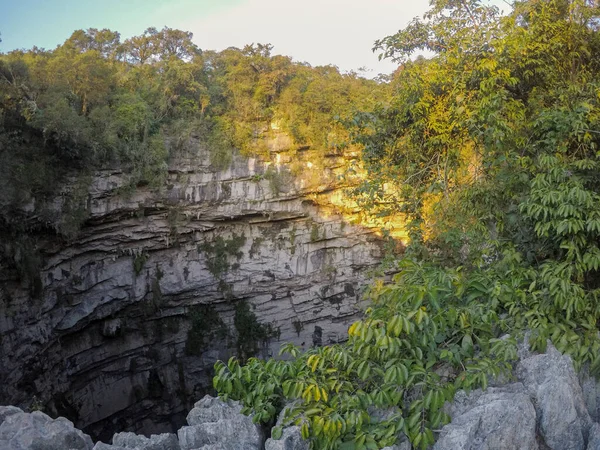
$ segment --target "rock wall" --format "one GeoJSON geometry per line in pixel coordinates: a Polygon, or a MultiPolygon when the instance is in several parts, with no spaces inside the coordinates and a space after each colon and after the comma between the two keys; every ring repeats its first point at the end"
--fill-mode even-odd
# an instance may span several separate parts
{"type": "MultiPolygon", "coordinates": [[[[29,283],[20,279],[12,269],[0,268],[0,347],[3,361],[0,370],[0,403],[41,407],[49,414],[66,416],[87,433],[100,440],[111,436],[116,429],[143,433],[173,431],[183,424],[185,412],[210,388],[213,362],[239,352],[240,346],[256,345],[264,357],[276,354],[281,343],[290,341],[306,347],[340,341],[359,310],[360,292],[369,271],[382,257],[382,242],[373,229],[349,223],[358,217],[358,211],[346,206],[341,216],[343,184],[337,179],[353,156],[337,154],[320,156],[320,165],[312,165],[316,152],[292,152],[282,136],[270,142],[272,156],[266,162],[237,155],[227,169],[217,170],[209,164],[209,152],[199,147],[196,155],[170,162],[167,186],[158,192],[144,186],[128,192],[126,175],[117,169],[94,172],[87,193],[87,219],[78,236],[68,242],[51,233],[34,236],[44,258],[35,296],[29,283]],[[239,342],[239,336],[254,335],[235,328],[235,310],[246,312],[246,319],[254,315],[263,326],[247,320],[244,325],[259,333],[260,343],[239,342]],[[240,308],[241,302],[248,302],[248,309],[240,308]],[[289,172],[293,163],[297,173],[289,172]]],[[[75,180],[55,202],[57,211],[74,195],[75,180]]],[[[39,214],[33,203],[27,209],[30,219],[39,214]]]]}

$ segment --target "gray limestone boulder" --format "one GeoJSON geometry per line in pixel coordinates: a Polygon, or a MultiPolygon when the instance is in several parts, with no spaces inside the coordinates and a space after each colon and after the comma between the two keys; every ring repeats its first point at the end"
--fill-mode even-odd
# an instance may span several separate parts
{"type": "Polygon", "coordinates": [[[545,443],[551,450],[584,450],[589,430],[592,422],[584,401],[582,390],[577,376],[574,370],[571,358],[558,352],[552,344],[548,343],[547,353],[532,355],[521,360],[517,366],[516,374],[519,380],[524,384],[536,407],[539,432],[545,443]]]}
{"type": "Polygon", "coordinates": [[[218,398],[207,395],[195,403],[194,407],[188,414],[186,419],[189,425],[197,425],[209,422],[215,422],[223,420],[231,420],[242,414],[241,413],[241,406],[239,402],[231,401],[225,402],[218,398]]]}
{"type": "Polygon", "coordinates": [[[201,450],[229,450],[232,448],[222,443],[218,443],[216,444],[211,444],[205,445],[199,448],[201,450]]]}
{"type": "Polygon", "coordinates": [[[452,418],[451,422],[442,428],[440,436],[433,449],[440,450],[538,450],[536,439],[536,416],[534,407],[523,385],[517,383],[499,388],[489,388],[485,391],[477,390],[468,395],[463,390],[457,393],[454,401],[448,408],[452,418]]]}
{"type": "Polygon", "coordinates": [[[265,450],[309,450],[309,441],[302,439],[300,427],[296,426],[284,427],[281,438],[277,440],[270,438],[265,442],[265,450]]]}
{"type": "MultiPolygon", "coordinates": [[[[126,447],[107,444],[101,442],[97,442],[95,446],[94,446],[92,450],[132,450],[132,448],[130,447],[126,447]]],[[[142,450],[136,447],[135,447],[135,450],[142,450]]]]}
{"type": "Polygon", "coordinates": [[[269,437],[265,443],[265,450],[309,450],[309,442],[302,438],[300,427],[296,426],[284,426],[286,414],[289,408],[295,405],[296,401],[292,401],[285,406],[279,414],[276,425],[283,427],[282,436],[277,440],[269,437]]]}
{"type": "Polygon", "coordinates": [[[5,418],[11,415],[24,412],[21,409],[14,406],[0,406],[0,425],[4,422],[5,418]]]}
{"type": "Polygon", "coordinates": [[[600,450],[600,425],[594,422],[590,428],[587,449],[585,450],[600,450]]]}
{"type": "Polygon", "coordinates": [[[187,419],[189,426],[182,427],[178,432],[179,443],[182,450],[262,450],[264,441],[262,430],[252,422],[252,418],[241,413],[242,406],[237,402],[231,401],[225,402],[207,395],[202,400],[198,401],[188,415],[187,419]]]}
{"type": "Polygon", "coordinates": [[[585,404],[592,420],[596,422],[600,422],[600,383],[589,372],[589,367],[584,367],[578,375],[579,383],[582,389],[585,404]]]}
{"type": "MultiPolygon", "coordinates": [[[[74,427],[72,422],[62,417],[54,419],[39,411],[29,413],[19,412],[11,409],[9,414],[5,415],[0,427],[0,449],[21,450],[92,450],[93,443],[90,437],[74,427]]],[[[5,414],[7,409],[3,408],[5,414]]]]}
{"type": "Polygon", "coordinates": [[[129,432],[121,432],[123,433],[118,433],[113,436],[113,445],[130,449],[151,450],[180,450],[179,442],[175,434],[165,433],[148,437],[129,432]]]}

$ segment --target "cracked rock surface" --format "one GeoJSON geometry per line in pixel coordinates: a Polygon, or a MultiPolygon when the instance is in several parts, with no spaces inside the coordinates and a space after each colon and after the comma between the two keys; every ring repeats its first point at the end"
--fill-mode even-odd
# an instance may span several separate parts
{"type": "MultiPolygon", "coordinates": [[[[233,321],[238,302],[247,302],[258,322],[270,325],[269,339],[255,343],[261,356],[276,355],[282,342],[293,342],[301,346],[324,345],[345,339],[347,327],[358,316],[360,292],[369,271],[382,257],[382,241],[372,229],[350,224],[359,211],[348,207],[343,217],[338,211],[345,186],[337,179],[347,165],[347,155],[327,155],[316,179],[308,168],[292,179],[284,163],[291,160],[285,148],[274,148],[271,162],[235,156],[229,168],[218,170],[210,165],[208,152],[201,149],[194,158],[181,158],[170,165],[167,185],[157,192],[143,186],[127,192],[127,175],[118,169],[94,172],[87,193],[88,218],[78,236],[68,241],[43,228],[32,235],[44,260],[35,284],[19,278],[15,270],[0,265],[0,380],[0,403],[29,407],[37,403],[53,416],[65,416],[96,439],[108,440],[115,431],[131,431],[145,434],[178,431],[195,400],[210,392],[213,363],[236,353],[238,332],[233,321]],[[280,178],[277,186],[263,176],[268,168],[280,178]],[[32,285],[39,287],[33,296],[32,285]]],[[[308,150],[294,155],[299,165],[315,156],[308,150]]],[[[76,184],[75,180],[55,202],[58,210],[76,184]]],[[[42,220],[34,204],[26,208],[29,220],[42,220]]]]}

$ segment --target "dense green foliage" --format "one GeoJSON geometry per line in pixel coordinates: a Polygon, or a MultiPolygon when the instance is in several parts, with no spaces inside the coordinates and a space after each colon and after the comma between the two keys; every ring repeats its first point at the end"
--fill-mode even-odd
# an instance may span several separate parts
{"type": "MultiPolygon", "coordinates": [[[[507,331],[512,321],[498,318],[502,299],[495,299],[496,309],[482,301],[488,293],[487,285],[494,276],[483,272],[467,276],[458,270],[446,271],[432,265],[415,263],[407,259],[402,265],[402,271],[391,285],[374,285],[368,296],[374,303],[364,320],[356,323],[350,328],[348,342],[340,345],[316,348],[300,355],[291,344],[282,348],[295,358],[291,361],[262,360],[252,359],[243,367],[233,358],[227,365],[220,362],[216,365],[215,386],[222,396],[241,400],[257,421],[270,422],[288,400],[298,400],[286,409],[288,420],[301,426],[303,437],[312,439],[313,447],[321,449],[346,448],[380,448],[394,444],[402,431],[410,437],[414,445],[432,443],[433,431],[449,420],[441,409],[445,401],[452,399],[456,389],[487,385],[488,377],[509,373],[510,361],[517,357],[514,339],[498,339],[497,336],[507,331]]],[[[496,285],[500,292],[508,286],[496,285]]]]}
{"type": "Polygon", "coordinates": [[[404,433],[416,448],[426,448],[434,441],[434,432],[448,419],[439,408],[461,388],[487,387],[490,377],[509,374],[516,355],[515,343],[527,330],[532,349],[543,351],[549,338],[559,350],[572,356],[577,369],[586,363],[597,374],[600,367],[598,325],[600,318],[600,49],[600,9],[592,3],[581,0],[528,0],[516,3],[506,17],[479,0],[433,0],[430,12],[403,30],[376,43],[376,48],[402,64],[391,81],[392,97],[372,110],[356,115],[349,124],[355,141],[363,145],[363,162],[369,176],[354,192],[364,207],[381,214],[403,211],[409,221],[412,240],[391,284],[375,283],[365,296],[372,302],[363,319],[350,327],[348,343],[313,349],[301,355],[292,345],[283,348],[294,357],[289,361],[250,361],[243,368],[234,360],[217,364],[214,385],[222,395],[241,400],[257,421],[270,423],[287,404],[286,423],[297,423],[314,449],[374,449],[393,444],[404,433]],[[408,58],[421,49],[435,53],[432,58],[408,58]]]}
{"type": "MultiPolygon", "coordinates": [[[[560,349],[587,360],[598,358],[589,348],[598,319],[600,186],[599,181],[600,102],[598,9],[580,1],[532,1],[516,3],[512,14],[502,18],[479,2],[454,7],[452,2],[436,2],[427,22],[427,42],[445,42],[445,48],[431,61],[408,62],[395,81],[399,98],[364,125],[365,158],[373,181],[402,180],[399,202],[392,204],[406,210],[413,218],[414,244],[420,247],[420,256],[448,267],[461,265],[470,270],[486,267],[486,261],[502,262],[503,258],[519,261],[511,276],[513,285],[520,284],[522,299],[515,298],[509,311],[519,319],[519,324],[531,328],[540,348],[550,336],[560,349]],[[467,23],[470,33],[461,32],[467,23]]],[[[388,54],[401,58],[424,43],[414,41],[414,22],[408,29],[379,43],[388,54]]]]}
{"type": "Polygon", "coordinates": [[[353,74],[341,75],[335,67],[313,67],[292,62],[288,57],[270,55],[271,45],[251,45],[242,49],[230,48],[219,53],[201,50],[191,42],[192,34],[167,28],[159,31],[151,28],[142,35],[120,42],[120,34],[107,30],[78,30],[62,45],[52,51],[37,49],[0,54],[0,165],[2,220],[7,222],[18,215],[18,207],[33,198],[38,202],[55,193],[64,175],[83,174],[92,167],[118,166],[130,172],[132,186],[149,184],[158,189],[164,181],[168,159],[190,150],[190,137],[195,136],[210,148],[217,166],[229,162],[234,147],[253,154],[265,151],[264,143],[273,122],[292,136],[298,147],[308,145],[325,150],[341,143],[334,131],[338,118],[348,117],[362,105],[372,105],[385,88],[353,74]]]}
{"type": "Polygon", "coordinates": [[[200,50],[192,41],[192,34],[168,28],[160,30],[150,28],[140,35],[121,42],[119,33],[108,30],[78,30],[62,45],[51,51],[36,48],[0,55],[0,234],[4,243],[0,248],[0,262],[17,268],[22,278],[34,284],[39,272],[40,260],[32,234],[41,232],[72,240],[88,217],[87,193],[93,170],[100,168],[119,168],[129,176],[129,186],[121,190],[124,196],[142,185],[158,191],[165,186],[169,161],[182,156],[195,157],[200,148],[209,148],[214,167],[223,168],[230,163],[235,148],[246,154],[266,154],[266,139],[273,133],[272,124],[293,137],[294,149],[309,146],[325,152],[339,147],[348,133],[338,124],[340,119],[351,117],[356,110],[372,105],[382,97],[387,87],[351,74],[341,75],[335,67],[313,67],[292,62],[288,57],[271,55],[271,46],[258,44],[216,52],[200,50]],[[64,192],[65,184],[75,186],[71,192],[64,192]]]}

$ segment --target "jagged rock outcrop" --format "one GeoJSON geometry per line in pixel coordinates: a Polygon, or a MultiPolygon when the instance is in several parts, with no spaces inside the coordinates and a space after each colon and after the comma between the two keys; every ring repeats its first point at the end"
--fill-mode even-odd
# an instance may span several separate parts
{"type": "MultiPolygon", "coordinates": [[[[434,450],[489,449],[519,450],[524,449],[582,450],[598,448],[598,424],[593,422],[588,412],[579,380],[575,372],[571,358],[558,352],[549,341],[545,354],[533,354],[527,350],[527,343],[520,345],[519,358],[515,372],[518,382],[499,387],[493,387],[484,392],[476,390],[468,394],[460,390],[447,411],[452,417],[451,423],[443,427],[434,450]]],[[[585,381],[591,391],[597,389],[598,382],[586,377],[585,381]]]]}
{"type": "Polygon", "coordinates": [[[189,425],[182,427],[178,432],[179,441],[182,450],[207,450],[211,449],[234,450],[261,450],[264,446],[264,437],[260,426],[253,423],[252,418],[241,413],[242,406],[237,402],[232,401],[226,402],[206,395],[201,401],[197,402],[186,418],[189,425]]]}
{"type": "Polygon", "coordinates": [[[300,426],[291,426],[283,429],[282,436],[277,440],[269,437],[265,443],[265,450],[309,450],[309,444],[307,440],[302,439],[300,426]]]}
{"type": "Polygon", "coordinates": [[[114,435],[112,440],[113,442],[113,446],[118,446],[129,449],[150,450],[181,450],[176,434],[165,433],[158,435],[151,435],[149,438],[144,436],[129,432],[122,432],[114,435]]]}
{"type": "Polygon", "coordinates": [[[434,450],[469,450],[473,449],[490,450],[496,449],[513,450],[538,450],[536,439],[536,411],[524,386],[520,382],[497,388],[492,387],[484,392],[477,390],[468,395],[463,391],[458,392],[448,411],[452,418],[451,423],[443,427],[438,440],[434,446],[434,450]]]}
{"type": "Polygon", "coordinates": [[[597,383],[595,378],[590,374],[588,366],[584,366],[578,375],[579,383],[581,387],[584,400],[589,414],[592,420],[596,422],[600,422],[600,384],[597,383]]]}
{"type": "Polygon", "coordinates": [[[587,450],[600,450],[600,424],[596,423],[593,423],[589,433],[588,443],[587,450]]]}
{"type": "Polygon", "coordinates": [[[31,413],[26,413],[17,408],[0,406],[0,450],[57,450],[61,449],[68,450],[90,450],[94,446],[91,438],[73,427],[73,423],[63,417],[54,419],[39,411],[35,411],[31,413]]]}
{"type": "MultiPolygon", "coordinates": [[[[143,186],[128,192],[127,175],[116,169],[95,172],[85,193],[88,217],[78,236],[68,241],[50,233],[40,232],[32,237],[44,261],[38,274],[29,283],[8,267],[0,267],[0,352],[4,358],[0,371],[0,402],[28,407],[35,403],[53,415],[64,415],[96,438],[108,439],[118,429],[148,434],[177,431],[194,400],[210,391],[213,362],[242,351],[234,318],[241,301],[247,302],[258,321],[271,326],[264,328],[260,341],[249,343],[264,356],[276,354],[282,342],[293,342],[306,348],[345,339],[347,327],[357,315],[360,292],[368,272],[382,257],[382,241],[372,229],[350,224],[357,212],[345,207],[346,216],[339,213],[344,186],[337,180],[352,156],[337,154],[326,155],[320,166],[308,167],[316,153],[302,150],[291,156],[285,139],[272,143],[272,161],[235,156],[229,168],[219,170],[210,165],[208,151],[200,149],[194,158],[180,158],[170,164],[167,186],[158,192],[143,186]],[[293,158],[299,172],[293,176],[287,166],[293,158]]],[[[57,209],[65,204],[78,184],[74,181],[56,201],[57,209]]],[[[33,203],[24,208],[30,220],[40,219],[42,213],[33,203]]]]}
{"type": "Polygon", "coordinates": [[[584,449],[592,421],[586,408],[581,388],[571,360],[568,356],[560,354],[553,345],[549,344],[546,354],[533,355],[520,361],[517,367],[516,374],[526,387],[536,407],[540,433],[546,445],[554,450],[567,450],[584,449]]]}
{"type": "Polygon", "coordinates": [[[293,425],[288,426],[284,426],[286,413],[288,412],[288,408],[296,402],[292,402],[282,409],[278,416],[275,426],[283,428],[282,434],[279,439],[268,438],[265,443],[265,450],[309,450],[309,443],[301,437],[301,427],[293,425]]]}

